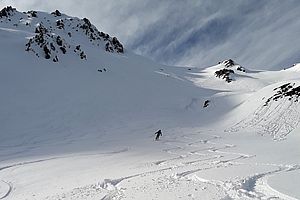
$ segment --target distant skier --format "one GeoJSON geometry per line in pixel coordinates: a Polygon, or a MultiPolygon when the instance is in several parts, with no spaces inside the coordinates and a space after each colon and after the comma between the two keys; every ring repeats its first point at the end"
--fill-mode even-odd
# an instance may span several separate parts
{"type": "Polygon", "coordinates": [[[163,131],[159,130],[154,134],[156,135],[155,139],[156,141],[159,140],[159,137],[162,136],[162,132],[163,131]]]}
{"type": "Polygon", "coordinates": [[[210,101],[208,100],[206,100],[203,105],[203,108],[205,108],[209,106],[210,101]]]}

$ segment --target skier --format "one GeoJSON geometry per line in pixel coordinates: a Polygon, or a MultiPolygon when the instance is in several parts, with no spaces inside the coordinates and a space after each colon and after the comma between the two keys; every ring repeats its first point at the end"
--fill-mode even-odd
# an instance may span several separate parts
{"type": "Polygon", "coordinates": [[[162,134],[161,130],[159,130],[155,133],[156,137],[155,139],[156,141],[160,139],[158,138],[163,135],[162,134]]]}
{"type": "Polygon", "coordinates": [[[209,106],[210,101],[208,100],[206,100],[203,105],[203,108],[205,108],[209,106]]]}

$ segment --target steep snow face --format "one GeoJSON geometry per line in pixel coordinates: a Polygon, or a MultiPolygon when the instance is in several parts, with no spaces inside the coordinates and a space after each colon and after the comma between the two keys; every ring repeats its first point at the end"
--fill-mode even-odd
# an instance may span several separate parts
{"type": "Polygon", "coordinates": [[[124,51],[123,45],[120,43],[116,37],[111,37],[107,34],[99,31],[87,18],[80,19],[62,14],[57,10],[50,14],[34,11],[30,11],[22,13],[11,7],[6,7],[0,11],[0,23],[2,28],[6,28],[21,31],[28,33],[28,40],[25,46],[26,51],[30,52],[34,55],[47,59],[51,59],[53,62],[57,62],[66,54],[75,54],[81,59],[87,59],[87,56],[85,52],[85,45],[90,44],[97,47],[102,50],[110,52],[123,53],[124,51]]]}
{"type": "Polygon", "coordinates": [[[295,81],[288,81],[273,84],[262,89],[254,94],[241,106],[234,111],[235,114],[242,113],[246,113],[246,116],[244,118],[226,131],[233,132],[243,130],[255,132],[259,134],[263,135],[267,134],[272,136],[276,140],[285,139],[288,134],[298,126],[300,119],[300,113],[299,115],[300,105],[298,99],[300,94],[299,92],[300,84],[299,80],[295,81]],[[254,110],[249,113],[249,108],[251,108],[254,110]]]}
{"type": "MultiPolygon", "coordinates": [[[[105,34],[100,32],[85,19],[71,18],[57,11],[51,14],[33,11],[21,13],[12,8],[7,8],[1,11],[9,14],[1,16],[0,23],[1,47],[0,60],[2,61],[0,77],[0,85],[1,97],[0,101],[1,121],[1,138],[0,143],[7,146],[24,144],[31,146],[37,143],[42,144],[51,142],[70,134],[75,137],[83,132],[89,132],[93,135],[99,130],[103,131],[112,127],[125,125],[129,126],[139,122],[157,127],[171,123],[175,118],[183,122],[199,123],[201,119],[196,117],[202,110],[203,97],[214,93],[214,91],[199,88],[186,79],[162,74],[160,70],[167,67],[152,62],[144,58],[119,49],[119,42],[105,34]],[[105,44],[109,44],[107,49],[105,44]]],[[[181,69],[182,74],[188,73],[188,69],[181,69]]]]}
{"type": "Polygon", "coordinates": [[[208,98],[205,107],[213,112],[217,110],[223,110],[224,116],[224,126],[229,126],[224,129],[228,132],[239,132],[246,131],[255,132],[261,135],[271,135],[273,139],[278,140],[285,139],[288,134],[297,127],[300,119],[298,97],[299,99],[299,83],[300,75],[298,72],[299,64],[296,64],[290,68],[279,71],[258,71],[246,69],[237,64],[231,59],[219,63],[218,65],[202,70],[198,70],[190,80],[200,87],[214,89],[220,92],[208,98]]]}

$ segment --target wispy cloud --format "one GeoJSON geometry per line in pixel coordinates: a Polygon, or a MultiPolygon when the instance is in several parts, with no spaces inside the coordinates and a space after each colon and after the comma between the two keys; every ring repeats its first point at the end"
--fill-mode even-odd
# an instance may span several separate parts
{"type": "Polygon", "coordinates": [[[271,68],[277,68],[287,66],[300,61],[300,1],[296,0],[222,0],[214,0],[210,1],[204,0],[195,1],[151,0],[110,1],[98,0],[90,1],[72,0],[53,0],[49,1],[33,0],[2,0],[0,6],[12,5],[21,10],[38,10],[51,11],[58,9],[70,15],[89,18],[99,29],[116,36],[129,48],[139,53],[150,57],[159,62],[178,65],[191,65],[202,67],[212,65],[223,59],[232,58],[246,67],[271,68]]]}

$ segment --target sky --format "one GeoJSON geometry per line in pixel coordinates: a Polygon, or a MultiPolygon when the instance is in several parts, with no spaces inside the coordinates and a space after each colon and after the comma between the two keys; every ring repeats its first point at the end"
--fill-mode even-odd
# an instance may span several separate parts
{"type": "Polygon", "coordinates": [[[300,0],[294,0],[123,0],[117,1],[97,0],[1,0],[0,7],[11,5],[21,11],[35,10],[51,12],[57,9],[66,14],[82,18],[87,17],[98,29],[118,38],[126,48],[164,64],[186,66],[193,66],[202,68],[213,65],[225,59],[231,58],[246,68],[259,69],[282,69],[300,61],[300,0]]]}

